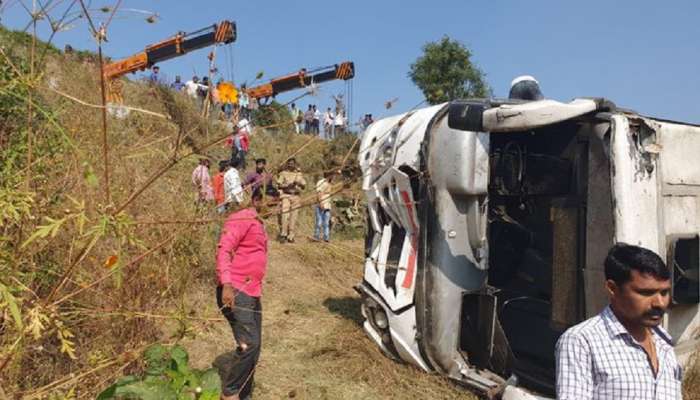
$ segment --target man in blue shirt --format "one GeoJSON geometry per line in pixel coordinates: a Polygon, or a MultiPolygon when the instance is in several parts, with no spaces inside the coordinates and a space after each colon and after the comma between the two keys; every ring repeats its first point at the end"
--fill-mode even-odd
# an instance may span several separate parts
{"type": "Polygon", "coordinates": [[[159,67],[154,65],[151,70],[151,73],[148,78],[149,82],[153,84],[159,84],[160,82],[159,67]]]}
{"type": "Polygon", "coordinates": [[[178,75],[176,75],[175,80],[171,85],[171,88],[178,92],[182,90],[183,89],[185,85],[181,81],[181,77],[178,75]]]}

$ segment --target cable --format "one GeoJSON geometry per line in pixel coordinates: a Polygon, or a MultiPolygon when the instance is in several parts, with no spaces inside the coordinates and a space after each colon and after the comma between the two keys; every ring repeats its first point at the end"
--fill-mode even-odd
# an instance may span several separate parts
{"type": "Polygon", "coordinates": [[[354,115],[354,79],[351,79],[350,82],[350,92],[351,99],[349,100],[351,111],[351,115],[355,116],[354,115]]]}
{"type": "Polygon", "coordinates": [[[229,60],[230,74],[230,78],[231,82],[235,82],[235,48],[231,42],[228,46],[229,48],[229,60]]]}

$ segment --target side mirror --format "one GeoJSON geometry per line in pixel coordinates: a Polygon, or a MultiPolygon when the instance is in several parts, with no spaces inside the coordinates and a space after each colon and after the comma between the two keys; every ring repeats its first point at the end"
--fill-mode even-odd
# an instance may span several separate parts
{"type": "Polygon", "coordinates": [[[492,106],[487,101],[470,100],[466,100],[464,101],[454,101],[449,104],[448,121],[448,126],[453,129],[476,132],[483,132],[483,112],[492,106]]]}

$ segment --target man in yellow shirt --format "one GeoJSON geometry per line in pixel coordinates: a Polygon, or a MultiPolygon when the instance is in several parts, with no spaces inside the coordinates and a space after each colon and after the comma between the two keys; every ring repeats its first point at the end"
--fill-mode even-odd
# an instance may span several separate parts
{"type": "Polygon", "coordinates": [[[281,227],[279,239],[281,243],[289,242],[294,243],[294,232],[299,210],[301,206],[300,192],[306,188],[306,182],[301,172],[296,166],[296,159],[290,158],[287,162],[286,169],[279,173],[276,182],[280,192],[281,208],[281,227]]]}

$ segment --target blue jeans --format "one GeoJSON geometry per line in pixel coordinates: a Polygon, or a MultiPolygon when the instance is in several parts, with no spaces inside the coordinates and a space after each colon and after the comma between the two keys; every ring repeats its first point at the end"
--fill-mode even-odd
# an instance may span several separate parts
{"type": "Polygon", "coordinates": [[[223,111],[226,117],[226,119],[230,119],[233,111],[233,104],[229,103],[225,103],[222,108],[223,111]]]}
{"type": "Polygon", "coordinates": [[[314,239],[319,240],[320,234],[321,229],[323,229],[323,238],[325,241],[329,241],[331,212],[330,210],[323,209],[317,205],[315,208],[315,224],[314,239]]]}

